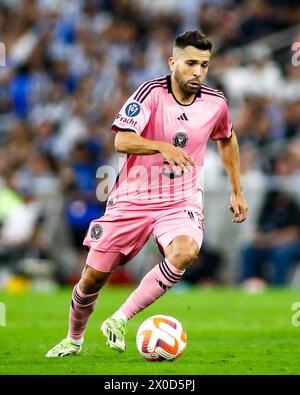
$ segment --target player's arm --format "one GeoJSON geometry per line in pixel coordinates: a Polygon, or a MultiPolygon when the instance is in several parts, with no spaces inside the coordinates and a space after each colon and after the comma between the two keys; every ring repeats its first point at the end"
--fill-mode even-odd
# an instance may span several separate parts
{"type": "MultiPolygon", "coordinates": [[[[167,162],[172,166],[178,165],[183,171],[186,167],[195,166],[195,162],[185,151],[166,142],[147,139],[141,136],[147,126],[156,105],[157,97],[155,94],[156,90],[152,88],[152,83],[147,82],[136,90],[123,106],[121,110],[117,115],[111,129],[116,133],[115,142],[115,148],[117,152],[138,155],[151,155],[160,153],[167,162]]],[[[157,89],[161,83],[157,83],[157,89]]],[[[161,82],[162,86],[165,83],[161,82]]]]}
{"type": "Polygon", "coordinates": [[[115,150],[122,153],[140,155],[150,155],[160,153],[168,163],[172,166],[178,165],[183,170],[190,165],[195,166],[194,160],[183,150],[168,143],[160,141],[152,140],[144,138],[137,134],[133,132],[120,131],[116,134],[115,141],[115,150]]]}
{"type": "Polygon", "coordinates": [[[233,130],[230,138],[225,139],[217,141],[218,147],[224,167],[228,175],[231,184],[232,190],[230,201],[230,211],[234,213],[234,219],[231,221],[234,223],[240,223],[244,221],[247,217],[248,206],[245,198],[243,192],[240,177],[240,168],[239,151],[237,139],[233,130]]]}

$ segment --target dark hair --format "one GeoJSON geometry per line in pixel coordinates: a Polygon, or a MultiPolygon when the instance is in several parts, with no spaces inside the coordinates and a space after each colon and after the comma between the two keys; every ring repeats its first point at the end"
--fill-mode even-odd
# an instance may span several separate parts
{"type": "Polygon", "coordinates": [[[175,40],[174,47],[178,47],[183,49],[188,46],[193,46],[201,50],[209,50],[211,53],[212,47],[212,43],[210,39],[204,34],[197,30],[193,30],[195,31],[187,31],[177,36],[175,40]]]}

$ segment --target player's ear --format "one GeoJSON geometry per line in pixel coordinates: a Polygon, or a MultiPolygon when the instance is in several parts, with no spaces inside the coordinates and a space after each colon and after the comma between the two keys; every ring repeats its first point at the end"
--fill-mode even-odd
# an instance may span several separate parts
{"type": "Polygon", "coordinates": [[[176,62],[175,58],[171,56],[170,58],[169,56],[168,63],[169,67],[171,72],[173,72],[175,68],[175,62],[176,62]]]}

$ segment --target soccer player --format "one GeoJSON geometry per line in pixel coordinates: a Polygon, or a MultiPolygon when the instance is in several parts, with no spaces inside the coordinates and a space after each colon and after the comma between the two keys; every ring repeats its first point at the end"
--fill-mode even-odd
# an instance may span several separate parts
{"type": "Polygon", "coordinates": [[[238,143],[231,124],[227,102],[222,92],[202,85],[207,73],[211,55],[212,44],[208,37],[198,31],[187,31],[176,38],[172,55],[168,60],[171,75],[145,82],[129,98],[114,121],[112,129],[115,133],[115,150],[127,154],[123,168],[107,201],[105,215],[91,222],[84,244],[89,248],[86,264],[79,283],[74,287],[70,309],[68,336],[46,354],[47,358],[77,354],[81,351],[88,319],[95,307],[100,290],[116,267],[127,262],[137,254],[152,234],[165,259],[147,273],[138,287],[115,313],[103,322],[101,329],[107,340],[107,345],[119,351],[125,351],[126,322],[139,312],[157,300],[181,279],[186,269],[199,253],[203,238],[202,192],[199,186],[199,179],[203,165],[206,145],[209,139],[216,140],[232,189],[230,200],[230,209],[234,215],[233,223],[242,223],[247,217],[247,204],[241,187],[238,143]]]}

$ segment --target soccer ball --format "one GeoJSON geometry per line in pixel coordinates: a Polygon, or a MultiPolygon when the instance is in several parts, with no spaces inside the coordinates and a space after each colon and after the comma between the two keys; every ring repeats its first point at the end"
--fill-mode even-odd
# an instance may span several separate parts
{"type": "Polygon", "coordinates": [[[167,360],[170,361],[177,359],[184,351],[187,343],[187,338],[185,330],[180,322],[176,319],[170,316],[162,315],[155,315],[150,317],[142,323],[138,330],[136,340],[137,347],[142,357],[148,361],[159,362],[167,360]]]}

